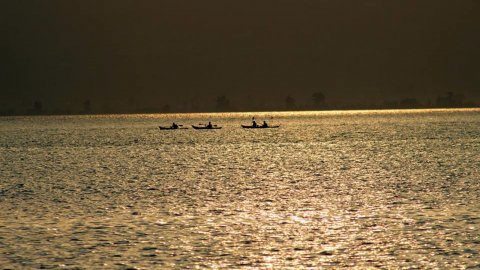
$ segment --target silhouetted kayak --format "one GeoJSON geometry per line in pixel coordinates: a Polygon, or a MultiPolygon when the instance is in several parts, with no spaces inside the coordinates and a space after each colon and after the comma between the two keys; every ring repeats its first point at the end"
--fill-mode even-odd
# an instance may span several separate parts
{"type": "Polygon", "coordinates": [[[244,128],[251,128],[255,129],[256,128],[260,129],[271,128],[277,128],[281,127],[279,125],[273,126],[257,126],[245,125],[241,125],[243,129],[244,128]]]}
{"type": "Polygon", "coordinates": [[[159,126],[159,129],[162,130],[170,130],[185,129],[189,129],[186,127],[180,127],[176,128],[170,127],[165,127],[159,126]]]}
{"type": "Polygon", "coordinates": [[[197,126],[193,125],[191,126],[195,129],[220,129],[223,127],[219,127],[215,125],[213,127],[201,126],[197,126]]]}

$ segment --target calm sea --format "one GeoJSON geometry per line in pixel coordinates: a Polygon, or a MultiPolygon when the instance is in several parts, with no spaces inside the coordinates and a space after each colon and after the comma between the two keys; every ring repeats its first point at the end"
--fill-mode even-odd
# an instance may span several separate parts
{"type": "Polygon", "coordinates": [[[449,269],[480,268],[480,110],[431,110],[199,114],[18,117],[0,117],[0,268],[130,269],[243,268],[330,268],[449,269]],[[159,131],[158,125],[170,125],[172,121],[188,126],[209,121],[224,128],[220,130],[193,130],[159,131]],[[277,129],[243,130],[239,124],[249,124],[253,116],[281,126],[277,129]]]}

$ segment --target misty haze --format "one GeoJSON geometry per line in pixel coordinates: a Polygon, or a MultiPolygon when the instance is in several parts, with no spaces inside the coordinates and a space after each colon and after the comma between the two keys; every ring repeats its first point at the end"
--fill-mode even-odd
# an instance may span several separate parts
{"type": "Polygon", "coordinates": [[[307,1],[184,1],[54,1],[33,1],[27,5],[20,1],[9,1],[2,4],[0,33],[2,37],[1,51],[0,112],[14,114],[35,113],[35,102],[41,102],[44,113],[85,113],[85,102],[91,102],[90,110],[97,113],[122,112],[158,112],[284,110],[296,110],[358,108],[470,107],[480,104],[480,37],[479,1],[461,0],[453,4],[449,1],[307,1]],[[458,98],[453,105],[436,101],[450,92],[458,98]],[[325,103],[316,107],[311,96],[318,91],[325,96],[325,103]],[[218,107],[217,99],[224,96],[230,101],[229,107],[218,107]],[[295,107],[287,106],[285,101],[289,95],[295,100],[295,107]]]}

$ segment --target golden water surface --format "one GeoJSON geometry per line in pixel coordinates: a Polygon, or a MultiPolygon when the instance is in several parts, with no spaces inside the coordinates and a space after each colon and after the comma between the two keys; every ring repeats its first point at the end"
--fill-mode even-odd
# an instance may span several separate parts
{"type": "Polygon", "coordinates": [[[207,268],[235,269],[272,268],[279,269],[328,268],[451,269],[480,268],[480,110],[414,110],[410,111],[377,111],[204,114],[22,117],[0,117],[0,268],[130,269],[207,268]],[[219,130],[193,130],[159,131],[157,125],[170,125],[172,121],[186,126],[210,121],[224,127],[219,130]],[[249,124],[252,117],[281,125],[278,129],[242,130],[240,124],[249,124]]]}

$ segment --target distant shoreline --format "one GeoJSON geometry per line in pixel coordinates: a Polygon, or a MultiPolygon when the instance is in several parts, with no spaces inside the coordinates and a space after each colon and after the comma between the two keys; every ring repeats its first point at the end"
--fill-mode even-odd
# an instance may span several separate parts
{"type": "Polygon", "coordinates": [[[158,114],[167,115],[200,114],[223,114],[228,113],[237,114],[253,114],[276,113],[302,112],[306,113],[311,112],[351,112],[360,111],[358,112],[367,111],[384,111],[382,112],[395,111],[399,112],[406,111],[415,111],[419,112],[423,111],[427,112],[430,111],[434,112],[451,111],[480,111],[480,106],[475,106],[473,107],[433,107],[411,108],[337,108],[314,110],[302,109],[304,110],[268,110],[246,111],[199,111],[187,112],[183,111],[175,112],[114,112],[92,113],[58,113],[22,114],[0,114],[0,117],[16,117],[39,116],[94,116],[123,115],[154,115],[158,114]]]}

